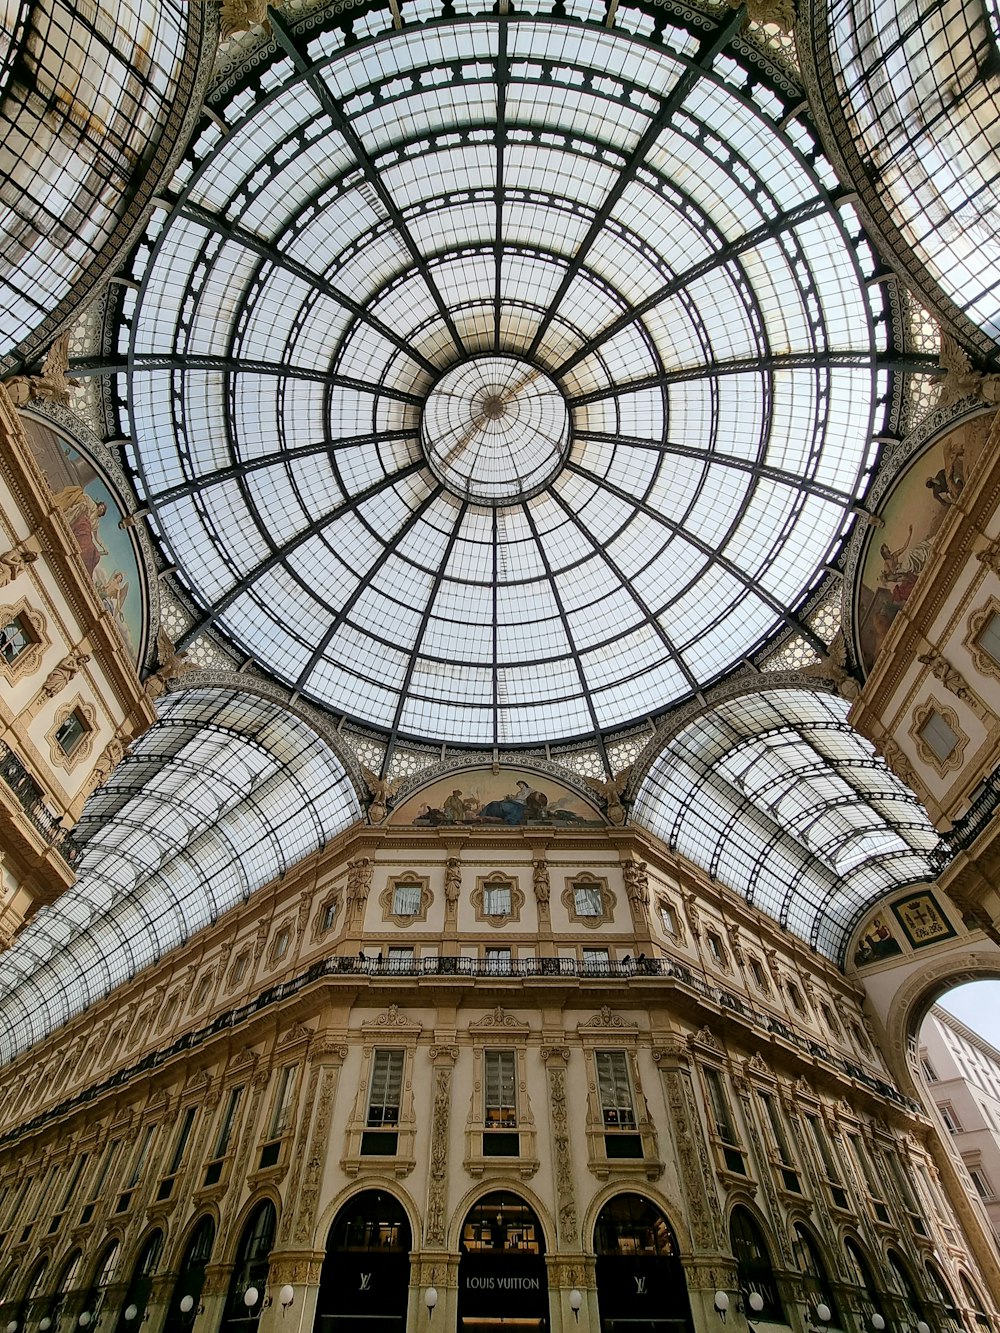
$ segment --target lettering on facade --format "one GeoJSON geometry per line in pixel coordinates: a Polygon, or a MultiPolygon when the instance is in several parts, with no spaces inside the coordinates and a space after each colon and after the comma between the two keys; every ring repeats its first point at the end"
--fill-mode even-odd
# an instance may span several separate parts
{"type": "Polygon", "coordinates": [[[363,1272],[359,1274],[360,1282],[359,1290],[362,1291],[367,1292],[371,1290],[371,1280],[372,1276],[371,1272],[363,1272]]]}
{"type": "Polygon", "coordinates": [[[540,1290],[540,1277],[470,1276],[466,1280],[466,1289],[471,1290],[540,1290]]]}
{"type": "Polygon", "coordinates": [[[636,1296],[643,1296],[647,1294],[647,1280],[646,1276],[634,1276],[634,1280],[636,1285],[636,1296]]]}

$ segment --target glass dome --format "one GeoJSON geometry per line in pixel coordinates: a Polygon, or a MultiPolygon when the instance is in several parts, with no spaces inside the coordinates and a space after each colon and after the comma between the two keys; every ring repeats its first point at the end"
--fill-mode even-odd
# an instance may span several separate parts
{"type": "Polygon", "coordinates": [[[609,732],[690,697],[790,626],[821,648],[796,613],[846,532],[883,426],[889,376],[881,289],[865,285],[878,266],[849,207],[830,198],[836,179],[803,125],[785,121],[799,94],[771,84],[738,36],[743,11],[699,35],[619,5],[615,28],[558,14],[433,16],[410,4],[401,28],[381,9],[301,40],[274,15],[275,43],[219,95],[131,267],[141,289],[122,298],[116,390],[128,409],[133,461],[165,553],[200,613],[181,647],[211,627],[298,693],[385,734],[462,745],[524,745],[609,732]]]}

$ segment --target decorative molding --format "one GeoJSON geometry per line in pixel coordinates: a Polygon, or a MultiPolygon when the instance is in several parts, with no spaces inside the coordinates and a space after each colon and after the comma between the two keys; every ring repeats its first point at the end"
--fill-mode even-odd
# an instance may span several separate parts
{"type": "MultiPolygon", "coordinates": [[[[993,616],[1000,616],[1000,601],[992,594],[985,605],[972,612],[967,621],[963,645],[969,652],[976,670],[982,675],[1000,679],[1000,662],[981,646],[979,639],[983,631],[993,616]]],[[[998,544],[997,563],[1000,567],[1000,544],[998,544]]],[[[981,551],[978,557],[983,558],[981,551]]]]}
{"type": "Polygon", "coordinates": [[[59,707],[56,711],[52,725],[45,734],[52,763],[68,772],[79,766],[93,751],[97,727],[97,710],[80,696],[76,695],[72,701],[59,707]],[[56,740],[56,733],[73,713],[77,713],[84,725],[83,735],[71,752],[67,754],[56,740]]]}
{"type": "Polygon", "coordinates": [[[411,1030],[422,1031],[422,1025],[401,1012],[396,1004],[392,1002],[387,1009],[373,1020],[362,1025],[363,1030],[376,1029],[382,1030],[388,1028],[399,1030],[411,1030]]]}
{"type": "Polygon", "coordinates": [[[520,921],[520,914],[525,902],[525,895],[519,886],[517,877],[508,873],[497,871],[485,876],[478,876],[476,888],[471,895],[471,901],[474,908],[476,921],[498,928],[520,921]],[[486,891],[492,888],[508,888],[510,893],[510,912],[503,914],[488,914],[485,909],[486,891]]]}
{"type": "Polygon", "coordinates": [[[570,921],[574,924],[581,925],[589,929],[596,929],[613,921],[618,898],[609,887],[606,878],[595,876],[587,872],[582,872],[566,879],[566,886],[561,895],[561,901],[567,912],[570,921]],[[602,910],[600,914],[578,914],[576,907],[576,891],[578,889],[597,889],[601,896],[602,910]]]}
{"type": "Polygon", "coordinates": [[[634,1031],[633,1025],[627,1024],[621,1016],[613,1012],[609,1006],[603,1006],[599,1012],[578,1026],[583,1029],[605,1028],[621,1030],[626,1029],[634,1031]]]}
{"type": "Polygon", "coordinates": [[[383,921],[393,923],[399,928],[404,929],[416,923],[426,921],[429,910],[434,901],[428,877],[409,871],[405,871],[389,877],[386,886],[379,895],[383,921]],[[393,908],[397,887],[415,886],[419,888],[419,903],[417,912],[408,914],[394,912],[393,908]]]}
{"type": "Polygon", "coordinates": [[[450,1117],[452,1065],[444,1062],[434,1067],[434,1094],[432,1112],[430,1162],[424,1237],[425,1245],[446,1246],[446,1211],[449,1121],[450,1117]]]}
{"type": "Polygon", "coordinates": [[[486,1015],[481,1019],[469,1024],[469,1031],[480,1031],[486,1029],[503,1029],[526,1033],[530,1030],[528,1025],[522,1022],[506,1011],[502,1006],[498,1005],[492,1012],[486,1015]]]}
{"type": "Polygon", "coordinates": [[[917,705],[913,711],[912,720],[908,733],[915,743],[919,759],[943,776],[961,769],[966,749],[970,739],[959,724],[957,713],[931,695],[926,703],[917,705]],[[922,730],[933,713],[938,714],[958,738],[954,749],[943,759],[939,758],[923,737],[922,730]]]}
{"type": "Polygon", "coordinates": [[[550,1061],[547,1066],[550,1112],[553,1134],[557,1222],[560,1239],[564,1245],[576,1246],[579,1241],[579,1224],[574,1192],[572,1162],[570,1150],[570,1131],[564,1066],[550,1061]]]}
{"type": "MultiPolygon", "coordinates": [[[[0,606],[0,632],[16,617],[20,617],[25,624],[32,641],[10,662],[0,653],[0,676],[12,683],[37,671],[45,651],[51,645],[47,633],[47,623],[43,614],[30,606],[25,598],[21,598],[18,602],[0,606]]],[[[0,558],[0,573],[4,567],[4,562],[11,556],[0,558]]],[[[1,580],[0,586],[4,586],[5,580],[1,580]]]]}

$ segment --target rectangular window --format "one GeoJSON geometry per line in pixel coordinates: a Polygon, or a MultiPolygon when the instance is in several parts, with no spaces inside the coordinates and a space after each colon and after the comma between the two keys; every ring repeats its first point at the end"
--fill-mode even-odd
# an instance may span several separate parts
{"type": "Polygon", "coordinates": [[[606,975],[610,974],[610,956],[608,948],[583,948],[583,957],[584,971],[591,974],[606,975]]]}
{"type": "Polygon", "coordinates": [[[213,1158],[221,1158],[225,1156],[228,1150],[239,1105],[244,1089],[242,1085],[231,1090],[223,1117],[215,1147],[213,1158]]]}
{"type": "Polygon", "coordinates": [[[708,931],[706,936],[708,944],[709,950],[715,963],[719,966],[724,968],[728,967],[728,958],[720,935],[712,931],[708,931]]]}
{"type": "Polygon", "coordinates": [[[944,717],[935,710],[932,710],[918,729],[920,737],[939,761],[946,761],[959,745],[959,737],[944,717]]]}
{"type": "Polygon", "coordinates": [[[876,1217],[883,1222],[889,1222],[889,1212],[883,1200],[883,1191],[881,1182],[876,1174],[866,1146],[858,1136],[852,1134],[847,1136],[853,1153],[868,1191],[876,1217]]]}
{"type": "Polygon", "coordinates": [[[502,885],[497,884],[483,886],[483,909],[484,915],[493,916],[501,916],[510,915],[512,910],[512,898],[510,885],[502,885]]]}
{"type": "Polygon", "coordinates": [[[61,1201],[59,1211],[63,1212],[68,1208],[73,1198],[88,1160],[88,1154],[85,1153],[78,1159],[74,1170],[70,1177],[65,1193],[61,1201]]]}
{"type": "Polygon", "coordinates": [[[272,953],[274,963],[284,958],[288,951],[291,937],[291,933],[290,928],[286,926],[281,929],[275,938],[272,953]]]}
{"type": "Polygon", "coordinates": [[[627,1064],[627,1054],[622,1051],[596,1052],[595,1057],[603,1121],[606,1128],[621,1128],[634,1129],[636,1124],[627,1064]]]}
{"type": "Polygon", "coordinates": [[[368,1108],[367,1124],[372,1127],[396,1127],[399,1122],[405,1051],[393,1049],[379,1049],[374,1052],[374,1057],[368,1108]]]}
{"type": "Polygon", "coordinates": [[[679,934],[677,914],[673,906],[666,902],[661,900],[659,904],[660,919],[663,931],[672,937],[677,938],[679,934]]]}
{"type": "Polygon", "coordinates": [[[21,615],[14,615],[0,630],[0,654],[8,664],[12,664],[30,647],[37,641],[32,633],[26,620],[21,615]]]}
{"type": "Polygon", "coordinates": [[[604,915],[604,902],[603,895],[600,885],[588,885],[573,885],[574,909],[575,915],[579,917],[590,916],[595,916],[599,917],[604,915]]]}
{"type": "Polygon", "coordinates": [[[829,1004],[822,1002],[820,1007],[827,1028],[834,1037],[840,1039],[843,1034],[842,1029],[833,1010],[829,1004]]]}
{"type": "Polygon", "coordinates": [[[770,994],[770,986],[763,966],[757,958],[749,957],[749,969],[753,983],[757,990],[763,994],[770,994]]]}
{"type": "Polygon", "coordinates": [[[798,1193],[800,1189],[798,1177],[791,1151],[780,1109],[775,1097],[764,1092],[758,1094],[765,1110],[779,1162],[782,1181],[787,1190],[798,1193]]]}
{"type": "Polygon", "coordinates": [[[132,1189],[138,1184],[145,1166],[156,1129],[156,1125],[150,1125],[146,1128],[126,1183],[126,1189],[132,1189]]]}
{"type": "Polygon", "coordinates": [[[174,1175],[180,1168],[196,1114],[196,1107],[187,1107],[177,1137],[167,1175],[174,1175]]]}
{"type": "Polygon", "coordinates": [[[328,930],[333,926],[336,915],[337,907],[336,900],[327,903],[323,906],[320,924],[320,931],[324,932],[328,930]]]}
{"type": "Polygon", "coordinates": [[[836,1163],[825,1125],[818,1116],[807,1116],[807,1120],[829,1185],[833,1202],[837,1207],[846,1208],[848,1204],[847,1194],[843,1187],[841,1174],[836,1163]]]}
{"type": "Polygon", "coordinates": [[[78,711],[74,709],[56,729],[54,738],[57,745],[66,756],[71,756],[75,751],[89,730],[88,726],[78,711]]]}
{"type": "Polygon", "coordinates": [[[992,1200],[993,1196],[993,1192],[989,1182],[985,1175],[980,1168],[969,1168],[969,1174],[976,1192],[981,1199],[986,1200],[992,1200]]]}
{"type": "Polygon", "coordinates": [[[976,640],[977,644],[996,662],[1000,665],[1000,613],[995,611],[990,614],[976,640]]]}
{"type": "Polygon", "coordinates": [[[420,911],[422,891],[420,884],[408,883],[403,883],[394,885],[392,905],[392,914],[399,916],[409,916],[418,915],[420,911]]]}
{"type": "Polygon", "coordinates": [[[936,1073],[930,1062],[926,1057],[922,1057],[920,1062],[922,1071],[928,1082],[937,1082],[937,1077],[936,1073]]]}
{"type": "Polygon", "coordinates": [[[942,1118],[949,1133],[954,1134],[962,1132],[962,1124],[953,1107],[950,1103],[940,1103],[938,1108],[942,1118]]]}
{"type": "Polygon", "coordinates": [[[297,1067],[296,1065],[287,1065],[281,1071],[269,1129],[268,1138],[272,1140],[281,1137],[288,1128],[297,1067]]]}
{"type": "Polygon", "coordinates": [[[706,1067],[704,1072],[716,1133],[720,1140],[725,1144],[736,1145],[738,1142],[729,1104],[721,1073],[712,1067],[706,1067]]]}
{"type": "Polygon", "coordinates": [[[515,1126],[517,1122],[516,1097],[517,1072],[516,1067],[516,1051],[485,1051],[484,1056],[485,1107],[485,1125],[490,1128],[515,1126]]]}
{"type": "Polygon", "coordinates": [[[511,949],[495,947],[486,949],[485,953],[486,971],[488,975],[509,975],[511,971],[511,949]]]}

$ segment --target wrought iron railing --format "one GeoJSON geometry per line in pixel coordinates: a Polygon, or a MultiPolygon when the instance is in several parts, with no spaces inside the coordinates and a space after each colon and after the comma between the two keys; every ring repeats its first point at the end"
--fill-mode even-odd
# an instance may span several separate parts
{"type": "Polygon", "coordinates": [[[935,871],[939,874],[959,852],[967,850],[983,832],[1000,806],[1000,769],[997,769],[982,785],[966,814],[956,821],[950,831],[942,835],[940,842],[932,854],[935,871]]]}
{"type": "Polygon", "coordinates": [[[68,864],[75,864],[81,853],[81,849],[67,830],[63,828],[46,806],[36,783],[19,759],[4,743],[0,741],[0,778],[15,796],[29,821],[49,846],[55,849],[68,864]]]}

